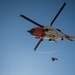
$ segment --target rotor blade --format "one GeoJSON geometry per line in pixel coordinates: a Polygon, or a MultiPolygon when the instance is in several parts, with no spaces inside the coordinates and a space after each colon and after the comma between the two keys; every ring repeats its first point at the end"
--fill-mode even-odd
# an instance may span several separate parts
{"type": "Polygon", "coordinates": [[[60,13],[63,9],[65,6],[66,4],[65,1],[63,5],[58,12],[53,20],[50,25],[50,28],[60,13]]]}
{"type": "Polygon", "coordinates": [[[23,15],[20,15],[21,17],[31,22],[40,27],[45,27],[36,22],[27,17],[23,15]]]}
{"type": "Polygon", "coordinates": [[[42,37],[37,44],[34,49],[35,52],[36,50],[39,45],[43,40],[42,37]]]}

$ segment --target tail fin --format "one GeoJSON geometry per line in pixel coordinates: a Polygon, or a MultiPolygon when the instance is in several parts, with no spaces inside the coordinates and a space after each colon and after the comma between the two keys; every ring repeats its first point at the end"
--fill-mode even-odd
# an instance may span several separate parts
{"type": "Polygon", "coordinates": [[[70,36],[70,39],[68,40],[73,41],[75,40],[75,37],[74,36],[70,36]]]}

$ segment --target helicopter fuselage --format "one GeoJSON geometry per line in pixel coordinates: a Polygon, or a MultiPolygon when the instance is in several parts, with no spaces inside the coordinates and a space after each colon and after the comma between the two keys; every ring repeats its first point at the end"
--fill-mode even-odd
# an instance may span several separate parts
{"type": "Polygon", "coordinates": [[[55,43],[57,39],[63,39],[64,37],[63,31],[62,33],[61,30],[53,28],[48,26],[44,26],[43,28],[39,27],[35,28],[33,28],[30,30],[27,31],[32,35],[36,37],[34,38],[41,39],[39,38],[49,39],[49,41],[54,41],[55,43]]]}

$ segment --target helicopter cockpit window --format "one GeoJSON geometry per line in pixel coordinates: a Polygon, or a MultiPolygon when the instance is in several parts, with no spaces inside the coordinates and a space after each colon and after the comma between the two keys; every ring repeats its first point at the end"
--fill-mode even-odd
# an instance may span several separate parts
{"type": "Polygon", "coordinates": [[[42,29],[42,31],[48,31],[50,29],[42,29]]]}
{"type": "Polygon", "coordinates": [[[45,31],[48,31],[50,29],[45,29],[45,31]]]}

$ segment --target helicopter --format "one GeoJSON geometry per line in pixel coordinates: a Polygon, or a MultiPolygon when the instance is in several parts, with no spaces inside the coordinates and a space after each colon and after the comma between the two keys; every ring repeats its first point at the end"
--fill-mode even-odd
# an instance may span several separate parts
{"type": "Polygon", "coordinates": [[[63,9],[65,7],[66,3],[65,1],[62,6],[52,21],[50,25],[51,26],[44,26],[34,21],[26,16],[25,17],[22,13],[20,16],[25,19],[31,22],[37,26],[39,27],[33,28],[27,31],[29,33],[35,37],[36,39],[40,39],[34,49],[35,52],[36,50],[39,45],[43,40],[43,39],[47,39],[52,42],[57,42],[58,39],[64,40],[65,39],[72,41],[74,41],[75,39],[75,37],[74,36],[70,36],[66,34],[65,34],[59,29],[53,28],[52,26],[54,22],[63,9]]]}

